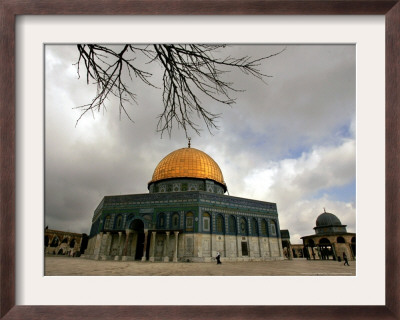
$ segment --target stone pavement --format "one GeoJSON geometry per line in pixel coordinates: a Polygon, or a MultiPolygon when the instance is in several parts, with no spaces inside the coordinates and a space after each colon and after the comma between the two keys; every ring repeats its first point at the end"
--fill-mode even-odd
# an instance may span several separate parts
{"type": "Polygon", "coordinates": [[[131,261],[127,262],[119,261],[101,261],[91,260],[61,256],[45,256],[45,276],[87,276],[91,275],[96,276],[356,276],[356,261],[350,261],[350,266],[344,266],[343,262],[320,260],[314,260],[299,259],[278,261],[256,262],[224,262],[222,259],[222,265],[216,265],[216,262],[206,263],[189,263],[181,262],[177,263],[149,262],[141,262],[131,261]]]}

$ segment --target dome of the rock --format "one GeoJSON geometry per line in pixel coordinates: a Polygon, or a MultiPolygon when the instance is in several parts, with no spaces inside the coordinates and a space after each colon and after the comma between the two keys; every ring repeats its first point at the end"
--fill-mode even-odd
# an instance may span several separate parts
{"type": "Polygon", "coordinates": [[[149,184],[167,179],[184,178],[206,179],[215,181],[220,184],[226,189],[226,185],[221,170],[216,162],[208,155],[202,151],[194,148],[182,148],[172,152],[161,160],[155,169],[151,180],[149,184]]]}

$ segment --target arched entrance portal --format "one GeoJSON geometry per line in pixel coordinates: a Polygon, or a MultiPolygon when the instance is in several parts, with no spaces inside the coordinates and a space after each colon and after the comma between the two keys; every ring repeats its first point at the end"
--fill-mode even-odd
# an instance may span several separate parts
{"type": "Polygon", "coordinates": [[[351,242],[351,247],[354,258],[356,257],[356,237],[352,237],[351,242]]]}
{"type": "Polygon", "coordinates": [[[333,248],[330,242],[327,238],[321,238],[319,242],[319,253],[321,257],[319,257],[323,260],[329,260],[331,256],[333,260],[336,260],[335,255],[333,251],[333,248]]]}
{"type": "Polygon", "coordinates": [[[44,245],[45,247],[49,246],[49,238],[46,234],[44,241],[44,245]]]}
{"type": "Polygon", "coordinates": [[[287,259],[290,259],[291,257],[291,255],[290,250],[291,252],[290,246],[290,242],[286,240],[283,240],[282,242],[282,246],[284,254],[287,259]]]}
{"type": "Polygon", "coordinates": [[[135,254],[135,260],[141,260],[143,255],[144,243],[145,239],[144,228],[144,222],[138,219],[134,219],[136,220],[133,220],[130,226],[130,230],[131,228],[137,235],[136,247],[135,254]]]}

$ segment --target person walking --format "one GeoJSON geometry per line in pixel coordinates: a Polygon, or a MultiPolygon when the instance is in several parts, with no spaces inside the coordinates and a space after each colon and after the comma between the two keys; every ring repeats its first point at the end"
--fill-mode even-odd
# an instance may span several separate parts
{"type": "Polygon", "coordinates": [[[343,252],[343,255],[344,265],[348,264],[346,265],[349,266],[347,255],[346,256],[345,252],[343,252]]]}
{"type": "Polygon", "coordinates": [[[220,260],[220,252],[217,252],[216,261],[217,259],[217,264],[222,264],[220,260]]]}

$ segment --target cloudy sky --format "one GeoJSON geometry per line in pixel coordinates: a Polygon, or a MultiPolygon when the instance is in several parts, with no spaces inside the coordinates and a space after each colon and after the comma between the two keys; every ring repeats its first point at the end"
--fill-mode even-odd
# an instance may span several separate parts
{"type": "MultiPolygon", "coordinates": [[[[233,82],[236,88],[246,90],[235,94],[236,104],[229,108],[208,100],[202,101],[209,110],[222,114],[217,124],[220,128],[210,134],[205,128],[199,136],[192,132],[192,146],[209,154],[220,165],[230,195],[277,203],[281,229],[289,229],[292,243],[301,243],[300,237],[314,233],[315,220],[324,208],[338,216],[349,232],[355,232],[356,222],[355,195],[355,154],[355,45],[300,45],[252,46],[242,45],[229,48],[220,55],[263,57],[285,49],[282,53],[265,61],[260,70],[271,76],[265,83],[239,72],[231,72],[226,79],[233,82]]],[[[86,115],[76,124],[81,112],[73,108],[91,102],[97,87],[86,84],[84,77],[78,79],[76,64],[79,54],[73,45],[46,46],[45,129],[45,223],[49,228],[77,232],[89,232],[94,209],[105,195],[148,193],[147,185],[158,162],[169,153],[188,144],[184,132],[175,127],[170,137],[156,132],[157,116],[162,110],[162,90],[151,88],[135,80],[133,84],[138,103],[129,107],[134,124],[124,116],[120,119],[115,100],[108,101],[107,111],[86,115]]],[[[156,64],[145,65],[146,70],[154,73],[155,81],[159,80],[161,71],[156,64]]]]}

